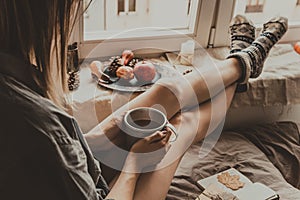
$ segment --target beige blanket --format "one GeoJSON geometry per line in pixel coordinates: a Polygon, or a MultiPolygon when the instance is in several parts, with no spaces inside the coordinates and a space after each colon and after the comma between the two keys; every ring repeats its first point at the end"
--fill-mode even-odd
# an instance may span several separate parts
{"type": "Polygon", "coordinates": [[[296,124],[289,122],[279,122],[268,124],[231,131],[223,132],[220,138],[215,134],[210,135],[205,141],[196,145],[192,146],[184,156],[176,173],[169,191],[167,199],[179,200],[186,199],[195,199],[203,190],[196,182],[200,179],[210,176],[227,169],[231,167],[235,168],[248,177],[253,182],[260,182],[270,187],[280,195],[280,199],[289,200],[293,200],[300,199],[300,135],[296,124]],[[209,149],[215,143],[211,152],[209,149]],[[204,153],[208,153],[207,155],[203,157],[204,153]]]}

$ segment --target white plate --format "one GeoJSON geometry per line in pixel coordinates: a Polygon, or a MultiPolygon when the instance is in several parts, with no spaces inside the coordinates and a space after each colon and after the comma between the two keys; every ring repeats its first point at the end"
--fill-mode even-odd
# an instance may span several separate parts
{"type": "Polygon", "coordinates": [[[162,78],[165,78],[177,76],[179,75],[177,71],[167,66],[162,65],[157,63],[153,63],[156,68],[156,75],[154,79],[149,83],[145,85],[146,84],[141,83],[135,78],[129,81],[129,82],[125,80],[119,79],[119,81],[112,83],[109,84],[103,83],[99,81],[98,84],[103,87],[114,90],[125,92],[143,92],[147,90],[157,81],[162,78]]]}

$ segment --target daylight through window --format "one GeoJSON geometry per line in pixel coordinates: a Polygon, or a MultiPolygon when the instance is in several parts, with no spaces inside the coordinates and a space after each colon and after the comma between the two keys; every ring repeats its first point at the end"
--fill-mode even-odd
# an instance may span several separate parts
{"type": "Polygon", "coordinates": [[[105,39],[106,36],[119,32],[134,29],[152,27],[176,30],[188,30],[192,33],[196,19],[199,0],[142,0],[138,1],[134,0],[94,0],[91,4],[86,12],[89,16],[84,18],[84,40],[105,39]]]}

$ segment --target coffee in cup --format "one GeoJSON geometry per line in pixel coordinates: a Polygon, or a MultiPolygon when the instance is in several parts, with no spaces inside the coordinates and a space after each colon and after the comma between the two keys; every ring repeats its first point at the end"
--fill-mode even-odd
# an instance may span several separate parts
{"type": "Polygon", "coordinates": [[[178,135],[177,131],[173,125],[169,123],[165,114],[162,112],[156,109],[148,107],[140,107],[131,110],[126,113],[124,117],[124,131],[129,135],[135,138],[143,138],[148,136],[152,134],[157,131],[162,131],[165,127],[169,127],[172,131],[173,132],[171,137],[169,141],[173,142],[177,139],[178,135]]]}

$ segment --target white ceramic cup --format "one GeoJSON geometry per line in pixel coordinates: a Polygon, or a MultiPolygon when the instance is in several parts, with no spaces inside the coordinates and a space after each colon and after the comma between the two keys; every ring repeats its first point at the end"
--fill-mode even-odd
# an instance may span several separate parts
{"type": "Polygon", "coordinates": [[[152,134],[157,131],[162,131],[165,127],[169,127],[172,131],[173,132],[169,142],[173,142],[177,139],[178,135],[178,134],[175,127],[171,124],[169,122],[167,118],[164,113],[156,109],[148,107],[140,107],[131,110],[126,113],[124,117],[124,130],[127,134],[132,136],[136,138],[144,138],[152,134]]]}

